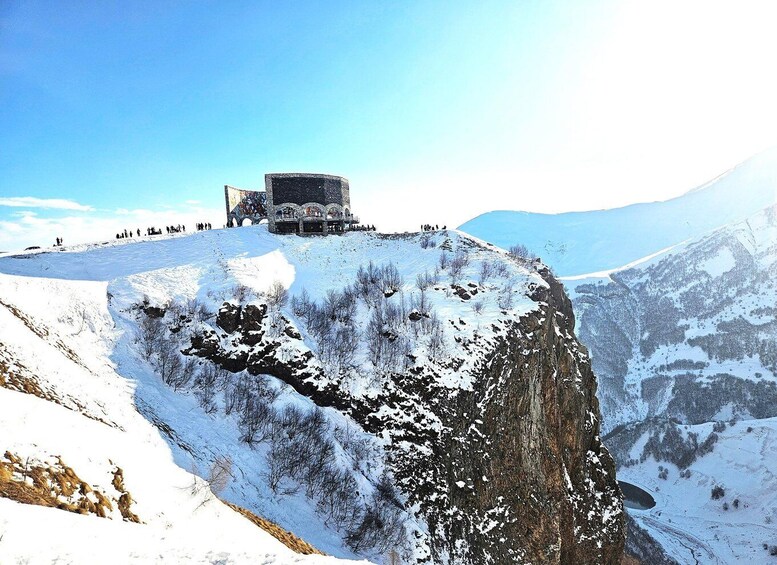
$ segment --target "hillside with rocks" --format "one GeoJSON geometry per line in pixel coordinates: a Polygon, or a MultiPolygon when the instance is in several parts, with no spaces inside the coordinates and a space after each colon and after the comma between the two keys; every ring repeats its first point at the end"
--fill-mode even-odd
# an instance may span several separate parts
{"type": "Polygon", "coordinates": [[[260,226],[144,241],[0,257],[0,357],[4,366],[0,392],[4,450],[0,551],[23,557],[32,520],[52,526],[50,539],[38,541],[42,554],[76,563],[108,552],[121,560],[147,562],[162,554],[192,561],[324,562],[338,558],[422,563],[619,563],[624,549],[624,517],[612,459],[600,440],[596,382],[588,357],[574,335],[575,316],[562,287],[540,262],[521,260],[455,231],[399,235],[357,233],[325,238],[275,237],[260,226]],[[121,540],[108,549],[87,542],[94,526],[121,540]],[[40,486],[62,483],[44,504],[40,486]],[[318,551],[334,557],[295,554],[278,540],[306,553],[318,551]],[[192,532],[204,532],[188,546],[192,532]]]}

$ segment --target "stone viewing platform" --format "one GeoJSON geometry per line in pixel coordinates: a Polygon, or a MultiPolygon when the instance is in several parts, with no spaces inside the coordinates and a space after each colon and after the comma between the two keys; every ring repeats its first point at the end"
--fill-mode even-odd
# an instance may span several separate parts
{"type": "Polygon", "coordinates": [[[273,173],[265,175],[265,191],[252,191],[225,185],[225,196],[227,215],[227,226],[232,227],[243,225],[248,221],[254,224],[266,219],[270,233],[287,234],[315,234],[340,233],[354,229],[359,223],[359,218],[351,213],[349,182],[346,178],[332,175],[304,173],[273,173]]]}

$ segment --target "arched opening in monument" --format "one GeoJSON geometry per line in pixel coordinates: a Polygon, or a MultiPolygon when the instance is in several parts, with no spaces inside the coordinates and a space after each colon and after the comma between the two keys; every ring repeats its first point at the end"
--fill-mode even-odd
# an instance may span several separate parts
{"type": "Polygon", "coordinates": [[[289,220],[297,218],[296,210],[294,208],[286,206],[281,208],[276,211],[276,219],[281,220],[289,220]]]}
{"type": "Polygon", "coordinates": [[[320,207],[316,206],[309,205],[304,208],[303,213],[305,217],[316,218],[322,218],[324,215],[323,211],[320,207]]]}
{"type": "Polygon", "coordinates": [[[243,219],[240,225],[243,226],[249,226],[253,225],[253,222],[251,218],[246,217],[246,218],[243,219]]]}

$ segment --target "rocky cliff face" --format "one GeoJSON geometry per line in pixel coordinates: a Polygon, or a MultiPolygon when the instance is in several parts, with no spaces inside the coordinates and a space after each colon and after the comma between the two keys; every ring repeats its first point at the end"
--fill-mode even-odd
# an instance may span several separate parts
{"type": "MultiPolygon", "coordinates": [[[[233,372],[245,370],[254,375],[269,374],[284,381],[319,405],[340,408],[371,434],[388,439],[386,449],[396,485],[411,513],[426,526],[414,534],[418,560],[439,563],[620,563],[624,541],[624,517],[613,461],[599,439],[599,411],[595,380],[585,349],[575,340],[572,307],[560,284],[543,267],[526,291],[534,304],[521,315],[496,317],[487,331],[456,334],[467,323],[461,318],[450,321],[456,345],[448,358],[439,361],[411,359],[405,370],[392,370],[370,394],[360,394],[344,384],[345,378],[330,374],[312,351],[305,348],[294,324],[285,316],[270,322],[263,306],[224,303],[213,327],[195,333],[186,354],[204,357],[233,372]],[[467,386],[450,387],[446,375],[467,369],[467,386]]],[[[455,293],[451,298],[459,302],[466,300],[455,293]]],[[[443,295],[445,284],[434,288],[443,295]]]]}
{"type": "MultiPolygon", "coordinates": [[[[561,286],[540,263],[511,258],[504,252],[455,231],[391,235],[355,233],[323,238],[277,237],[258,226],[133,244],[121,244],[0,261],[0,271],[43,281],[40,288],[52,289],[51,276],[79,282],[64,284],[78,300],[59,299],[52,308],[20,291],[13,296],[35,315],[69,329],[80,351],[95,351],[93,366],[114,376],[133,418],[143,418],[160,444],[159,455],[188,477],[191,470],[209,480],[210,470],[229,467],[221,496],[303,538],[328,555],[368,561],[439,564],[530,563],[618,563],[624,548],[623,507],[611,458],[600,442],[596,382],[586,353],[573,334],[575,318],[561,286]]],[[[138,496],[136,513],[144,519],[158,515],[138,496]]],[[[155,472],[138,463],[131,474],[155,472]]],[[[41,291],[35,296],[57,299],[57,292],[41,291]]]]}

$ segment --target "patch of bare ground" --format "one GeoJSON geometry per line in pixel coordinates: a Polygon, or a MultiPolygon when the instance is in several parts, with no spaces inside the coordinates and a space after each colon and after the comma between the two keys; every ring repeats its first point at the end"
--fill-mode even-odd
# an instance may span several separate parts
{"type": "Polygon", "coordinates": [[[0,461],[0,496],[22,503],[56,508],[80,514],[94,514],[100,517],[107,517],[114,507],[109,498],[103,493],[81,480],[76,473],[58,457],[55,463],[31,462],[7,451],[0,461]]]}
{"type": "Polygon", "coordinates": [[[141,523],[139,517],[131,511],[130,507],[133,501],[131,495],[126,489],[124,484],[123,469],[116,467],[113,478],[112,483],[113,486],[120,495],[117,501],[118,508],[123,518],[123,520],[136,523],[141,523]]]}
{"type": "Polygon", "coordinates": [[[307,555],[312,554],[325,555],[308,543],[291,533],[281,528],[275,524],[261,517],[242,507],[225,501],[228,506],[245,517],[254,524],[262,529],[277,539],[289,548],[298,553],[307,555]]]}
{"type": "Polygon", "coordinates": [[[624,553],[624,554],[621,561],[621,565],[642,565],[641,561],[635,557],[628,554],[629,553],[624,553]]]}

